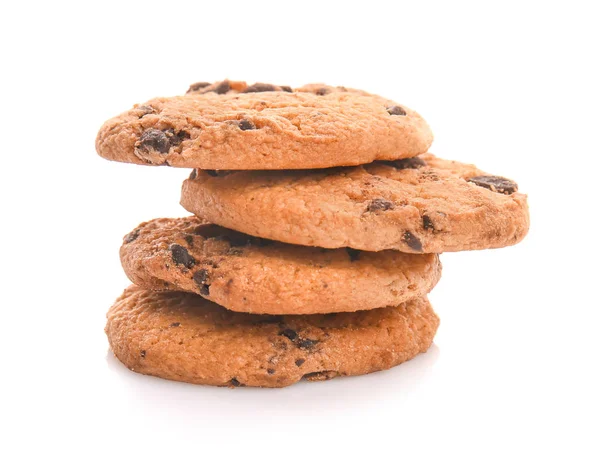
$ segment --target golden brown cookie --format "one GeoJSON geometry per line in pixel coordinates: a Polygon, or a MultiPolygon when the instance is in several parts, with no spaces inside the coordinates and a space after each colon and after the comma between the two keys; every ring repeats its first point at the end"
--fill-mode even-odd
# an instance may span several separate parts
{"type": "Polygon", "coordinates": [[[301,169],[362,164],[378,159],[389,160],[409,157],[424,153],[431,144],[433,137],[427,123],[414,111],[378,96],[351,89],[329,87],[321,84],[308,86],[294,91],[286,87],[258,83],[248,87],[244,82],[224,81],[216,84],[196,83],[187,95],[151,100],[107,121],[99,131],[95,147],[102,157],[112,160],[147,165],[165,165],[216,170],[223,169],[253,170],[260,169],[301,169]]]}
{"type": "Polygon", "coordinates": [[[376,162],[362,166],[309,171],[215,172],[197,170],[184,182],[181,203],[187,210],[213,223],[252,235],[294,244],[332,248],[348,247],[370,251],[393,249],[411,253],[434,253],[504,247],[518,243],[528,232],[529,219],[526,195],[518,193],[516,183],[505,178],[489,175],[471,165],[439,159],[429,153],[418,157],[390,162],[376,162]]]}
{"type": "Polygon", "coordinates": [[[195,217],[178,219],[156,219],[142,224],[125,236],[120,255],[123,267],[131,281],[141,287],[154,290],[179,290],[197,293],[229,309],[242,312],[274,314],[304,314],[355,311],[397,305],[428,293],[440,279],[441,267],[437,254],[414,255],[393,251],[373,253],[347,249],[331,250],[287,244],[257,238],[207,223],[195,217]]]}
{"type": "Polygon", "coordinates": [[[439,322],[426,298],[416,299],[399,306],[347,313],[305,316],[265,316],[231,312],[196,295],[182,292],[154,292],[130,286],[108,311],[106,330],[110,345],[117,358],[133,371],[178,381],[221,386],[242,386],[281,387],[290,385],[304,378],[311,380],[323,380],[338,376],[360,375],[393,367],[427,350],[431,344],[439,322]]]}

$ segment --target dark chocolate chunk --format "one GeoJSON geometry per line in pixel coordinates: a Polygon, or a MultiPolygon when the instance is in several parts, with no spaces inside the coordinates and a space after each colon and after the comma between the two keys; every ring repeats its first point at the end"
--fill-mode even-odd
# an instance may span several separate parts
{"type": "Polygon", "coordinates": [[[317,381],[328,380],[333,378],[337,376],[337,372],[335,371],[321,371],[317,372],[314,372],[308,373],[303,376],[304,379],[311,381],[317,381]]]}
{"type": "Polygon", "coordinates": [[[193,236],[191,235],[186,235],[184,238],[186,242],[187,242],[190,247],[193,246],[194,240],[193,236]]]}
{"type": "Polygon", "coordinates": [[[295,341],[298,337],[298,333],[291,329],[288,328],[283,330],[278,334],[286,337],[292,341],[295,341]]]}
{"type": "Polygon", "coordinates": [[[318,342],[319,341],[311,339],[305,338],[300,338],[296,343],[296,345],[300,348],[305,349],[309,349],[315,346],[318,342]]]}
{"type": "Polygon", "coordinates": [[[409,231],[405,231],[403,235],[403,239],[406,244],[413,250],[418,252],[422,252],[423,250],[421,241],[414,235],[410,232],[409,231]]]}
{"type": "Polygon", "coordinates": [[[168,139],[171,146],[176,146],[180,145],[183,140],[191,138],[188,132],[182,130],[177,132],[174,131],[174,129],[168,129],[164,131],[164,132],[168,139]]]}
{"type": "Polygon", "coordinates": [[[205,171],[209,176],[214,177],[218,177],[218,174],[216,170],[207,170],[205,171]]]}
{"type": "Polygon", "coordinates": [[[267,372],[269,375],[273,375],[275,373],[275,369],[269,368],[268,370],[267,368],[267,372]]]}
{"type": "Polygon", "coordinates": [[[147,151],[152,150],[164,154],[168,153],[171,146],[169,139],[166,134],[162,131],[157,129],[152,128],[144,131],[140,138],[140,148],[141,148],[147,151]]]}
{"type": "Polygon", "coordinates": [[[230,380],[230,384],[235,387],[243,386],[242,385],[235,377],[230,380]]]}
{"type": "Polygon", "coordinates": [[[318,342],[318,340],[309,339],[300,337],[298,333],[292,329],[286,328],[279,332],[279,336],[284,336],[293,342],[295,346],[301,349],[310,349],[314,347],[318,342]]]}
{"type": "Polygon", "coordinates": [[[210,286],[207,282],[208,278],[208,272],[205,268],[195,272],[193,276],[194,281],[198,287],[201,295],[207,296],[210,292],[210,286]]]}
{"type": "Polygon", "coordinates": [[[315,91],[316,95],[322,96],[327,94],[331,92],[331,90],[327,88],[323,87],[324,88],[320,88],[315,91]]]}
{"type": "Polygon", "coordinates": [[[140,230],[138,229],[136,229],[125,236],[124,239],[123,238],[125,244],[131,243],[139,237],[140,230]]]}
{"type": "Polygon", "coordinates": [[[435,230],[434,224],[433,223],[431,219],[428,215],[424,215],[423,214],[422,219],[423,228],[427,230],[435,230]]]}
{"type": "Polygon", "coordinates": [[[200,294],[204,296],[208,296],[210,293],[210,285],[204,284],[206,285],[203,285],[199,288],[200,294]]]}
{"type": "Polygon", "coordinates": [[[146,350],[141,350],[140,352],[140,356],[141,358],[145,358],[146,356],[146,350]]]}
{"type": "Polygon", "coordinates": [[[280,86],[281,90],[285,92],[292,93],[293,91],[291,87],[289,86],[280,86]]]}
{"type": "Polygon", "coordinates": [[[467,179],[468,181],[497,193],[508,194],[512,194],[518,190],[518,185],[513,181],[509,179],[503,177],[495,176],[478,176],[467,179]]]}
{"type": "Polygon", "coordinates": [[[191,256],[186,248],[178,244],[172,244],[169,248],[171,252],[172,258],[174,263],[178,265],[182,265],[189,269],[193,267],[196,263],[195,259],[191,256]]]}
{"type": "Polygon", "coordinates": [[[246,119],[241,119],[238,124],[240,129],[243,131],[251,130],[255,130],[256,128],[255,124],[253,122],[246,119]]]}
{"type": "Polygon", "coordinates": [[[389,210],[394,208],[394,204],[391,202],[382,198],[378,198],[373,200],[372,200],[367,207],[366,211],[368,212],[383,211],[389,210]]]}
{"type": "Polygon", "coordinates": [[[403,116],[407,114],[405,110],[402,107],[394,105],[396,106],[387,107],[387,112],[391,115],[398,115],[403,116]]]}
{"type": "Polygon", "coordinates": [[[144,105],[136,108],[140,113],[139,114],[139,118],[141,118],[146,115],[155,113],[156,112],[155,108],[154,108],[150,106],[144,105]]]}
{"type": "Polygon", "coordinates": [[[231,90],[231,87],[228,81],[223,81],[216,86],[212,91],[218,94],[224,94],[231,90]]]}
{"type": "Polygon", "coordinates": [[[247,87],[242,93],[252,93],[261,92],[274,91],[278,89],[273,85],[271,84],[262,83],[256,83],[252,85],[247,87]]]}
{"type": "Polygon", "coordinates": [[[196,82],[198,83],[191,84],[187,92],[185,93],[188,93],[196,91],[209,86],[212,85],[208,82],[196,82]]]}
{"type": "Polygon", "coordinates": [[[426,162],[420,157],[416,156],[416,157],[402,159],[391,161],[386,163],[398,169],[417,169],[421,167],[426,166],[426,162]]]}
{"type": "Polygon", "coordinates": [[[304,365],[305,359],[300,358],[295,360],[295,363],[299,368],[303,363],[304,365]]]}
{"type": "Polygon", "coordinates": [[[351,262],[357,261],[359,259],[360,251],[352,248],[347,247],[346,250],[347,254],[349,255],[350,261],[351,262]]]}
{"type": "Polygon", "coordinates": [[[170,327],[178,327],[182,324],[179,322],[175,322],[171,324],[170,323],[170,327]]]}
{"type": "Polygon", "coordinates": [[[193,169],[190,174],[189,177],[190,180],[194,180],[197,176],[197,170],[195,169],[193,169]]]}

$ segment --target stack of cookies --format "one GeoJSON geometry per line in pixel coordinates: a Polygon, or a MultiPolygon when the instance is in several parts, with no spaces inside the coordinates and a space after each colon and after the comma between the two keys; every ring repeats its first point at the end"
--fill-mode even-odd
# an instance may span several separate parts
{"type": "Polygon", "coordinates": [[[209,385],[280,387],[305,379],[322,380],[342,375],[358,375],[390,368],[429,349],[439,322],[426,297],[442,274],[438,253],[502,247],[518,243],[527,233],[529,221],[526,199],[512,180],[487,174],[472,165],[443,160],[427,152],[434,138],[425,120],[412,109],[364,91],[313,84],[298,89],[261,83],[227,82],[193,84],[184,96],[152,99],[104,123],[95,145],[102,158],[138,164],[193,168],[182,189],[181,205],[195,216],[178,219],[155,219],[140,225],[125,236],[120,254],[123,267],[132,284],[109,310],[106,331],[114,354],[133,371],[175,380],[209,385]]]}

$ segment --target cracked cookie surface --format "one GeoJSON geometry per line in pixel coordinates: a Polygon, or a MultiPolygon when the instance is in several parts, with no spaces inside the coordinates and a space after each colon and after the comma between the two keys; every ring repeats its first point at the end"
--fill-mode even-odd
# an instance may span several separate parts
{"type": "Polygon", "coordinates": [[[415,299],[399,306],[349,313],[303,316],[268,316],[231,312],[196,295],[182,292],[154,292],[130,286],[117,300],[108,312],[106,330],[110,345],[117,358],[133,371],[163,378],[191,383],[224,386],[284,387],[297,382],[303,378],[310,380],[323,380],[338,376],[359,375],[390,368],[408,360],[427,350],[430,346],[440,321],[426,298],[415,299]]]}
{"type": "Polygon", "coordinates": [[[314,84],[293,91],[287,87],[259,83],[249,86],[244,82],[223,81],[215,84],[195,83],[187,95],[151,100],[107,121],[99,131],[96,141],[96,150],[102,157],[112,160],[147,165],[165,165],[215,170],[224,169],[252,170],[261,169],[302,169],[363,164],[377,159],[390,160],[414,156],[426,152],[434,138],[425,120],[414,111],[384,98],[357,90],[314,84]]]}
{"type": "Polygon", "coordinates": [[[392,249],[410,253],[434,253],[504,247],[518,243],[528,233],[529,219],[526,195],[518,192],[517,184],[506,178],[489,175],[472,165],[440,159],[430,154],[390,162],[384,161],[353,167],[308,171],[215,172],[195,170],[182,187],[181,205],[189,211],[211,222],[252,235],[294,244],[332,248],[348,247],[369,251],[392,249]]]}
{"type": "Polygon", "coordinates": [[[207,223],[196,217],[174,219],[156,219],[142,224],[125,236],[120,253],[122,265],[131,281],[141,287],[153,290],[178,290],[196,293],[229,309],[242,312],[272,314],[305,314],[335,312],[348,312],[396,305],[428,293],[440,279],[441,269],[439,258],[434,254],[413,255],[391,250],[375,254],[351,249],[326,249],[286,244],[249,236],[245,234],[207,223]]]}

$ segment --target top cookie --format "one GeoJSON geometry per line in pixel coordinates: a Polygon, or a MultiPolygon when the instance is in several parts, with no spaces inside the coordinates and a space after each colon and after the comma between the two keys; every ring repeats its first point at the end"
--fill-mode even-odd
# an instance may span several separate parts
{"type": "Polygon", "coordinates": [[[504,247],[518,242],[527,234],[529,223],[526,195],[517,192],[517,184],[505,178],[489,175],[472,165],[439,159],[429,153],[412,159],[376,162],[361,166],[309,171],[216,172],[195,170],[183,186],[181,204],[189,211],[213,223],[252,235],[288,243],[329,248],[349,247],[369,251],[393,249],[409,253],[434,253],[504,247]]]}
{"type": "Polygon", "coordinates": [[[290,87],[265,84],[247,85],[243,82],[224,81],[216,84],[199,83],[192,85],[187,95],[151,100],[107,121],[99,131],[96,141],[97,152],[106,159],[145,165],[165,165],[214,170],[307,169],[364,164],[376,160],[391,160],[411,157],[426,152],[434,138],[427,124],[416,112],[387,99],[358,90],[314,84],[291,91],[290,87]]]}

